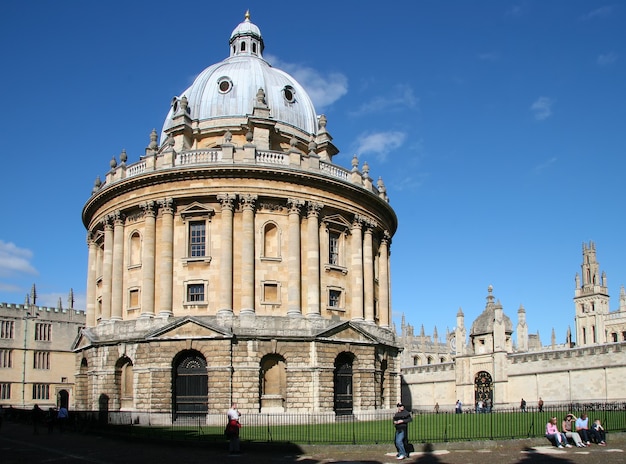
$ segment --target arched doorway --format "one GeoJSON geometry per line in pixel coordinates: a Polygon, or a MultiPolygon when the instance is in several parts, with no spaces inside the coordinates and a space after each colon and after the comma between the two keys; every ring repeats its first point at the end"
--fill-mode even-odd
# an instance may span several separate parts
{"type": "Polygon", "coordinates": [[[205,358],[199,352],[192,350],[181,352],[175,359],[173,365],[173,420],[184,417],[205,415],[207,411],[208,383],[207,363],[205,358]]]}
{"type": "Polygon", "coordinates": [[[351,415],[353,412],[353,362],[354,358],[352,354],[348,353],[342,353],[335,359],[334,380],[334,410],[337,415],[351,415]]]}
{"type": "Polygon", "coordinates": [[[57,407],[61,408],[62,407],[66,408],[67,410],[69,407],[69,393],[67,390],[63,389],[58,392],[57,401],[57,407]]]}
{"type": "Polygon", "coordinates": [[[483,408],[490,411],[493,405],[493,383],[491,375],[485,371],[481,371],[476,374],[475,381],[475,406],[478,405],[478,401],[482,401],[483,408]]]}

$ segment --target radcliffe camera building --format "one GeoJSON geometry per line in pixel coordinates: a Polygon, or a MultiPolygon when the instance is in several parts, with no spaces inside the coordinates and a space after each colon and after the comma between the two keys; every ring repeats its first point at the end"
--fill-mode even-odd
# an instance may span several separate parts
{"type": "Polygon", "coordinates": [[[143,157],[130,164],[125,153],[113,158],[103,183],[98,179],[81,215],[88,232],[87,326],[74,346],[77,353],[76,408],[88,410],[127,410],[150,415],[151,422],[167,422],[188,414],[222,415],[233,400],[245,414],[268,412],[311,412],[349,414],[390,408],[400,395],[399,354],[391,324],[389,261],[391,240],[397,228],[397,218],[389,202],[382,179],[372,180],[367,164],[352,157],[350,170],[334,163],[338,151],[328,131],[326,116],[318,115],[305,89],[287,73],[273,67],[263,58],[264,42],[260,30],[247,18],[233,30],[228,43],[228,58],[203,70],[188,89],[173,98],[160,135],[153,131],[143,157]]]}

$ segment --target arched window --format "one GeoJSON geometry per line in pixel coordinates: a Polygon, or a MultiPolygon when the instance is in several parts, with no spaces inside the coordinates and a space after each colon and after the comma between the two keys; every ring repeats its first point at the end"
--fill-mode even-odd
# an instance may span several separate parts
{"type": "Polygon", "coordinates": [[[137,266],[141,264],[141,237],[138,231],[134,231],[130,236],[129,245],[129,266],[137,266]]]}
{"type": "Polygon", "coordinates": [[[176,357],[173,362],[173,373],[172,377],[173,383],[172,389],[173,399],[173,416],[174,420],[181,418],[193,416],[201,416],[207,413],[208,389],[208,379],[207,364],[206,360],[202,354],[194,350],[185,350],[176,357]]]}
{"type": "Polygon", "coordinates": [[[116,365],[116,378],[115,376],[116,386],[120,401],[120,409],[129,409],[133,407],[134,387],[133,364],[129,357],[123,356],[118,361],[116,365]]]}
{"type": "Polygon", "coordinates": [[[335,360],[334,381],[334,410],[337,415],[351,415],[353,412],[353,367],[354,357],[351,353],[345,352],[338,355],[335,360]]]}
{"type": "Polygon", "coordinates": [[[480,400],[485,407],[490,409],[490,405],[493,405],[494,397],[492,376],[488,372],[484,371],[479,371],[476,375],[474,383],[475,383],[475,404],[476,406],[480,400]]]}
{"type": "Polygon", "coordinates": [[[284,407],[286,399],[287,391],[286,363],[284,358],[277,354],[271,354],[266,356],[261,360],[260,367],[260,398],[261,412],[284,412],[284,407]]]}
{"type": "Polygon", "coordinates": [[[262,257],[267,258],[280,258],[280,232],[278,226],[272,222],[268,222],[263,229],[263,244],[262,257]]]}

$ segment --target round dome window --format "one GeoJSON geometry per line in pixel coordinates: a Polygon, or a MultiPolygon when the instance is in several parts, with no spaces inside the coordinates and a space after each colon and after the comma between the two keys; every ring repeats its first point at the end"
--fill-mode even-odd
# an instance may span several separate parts
{"type": "Polygon", "coordinates": [[[295,90],[293,87],[289,86],[285,86],[283,90],[283,95],[285,99],[288,103],[294,103],[295,101],[295,90]]]}
{"type": "Polygon", "coordinates": [[[218,80],[218,86],[219,92],[224,94],[229,92],[232,89],[233,85],[231,80],[227,77],[223,77],[218,80]]]}

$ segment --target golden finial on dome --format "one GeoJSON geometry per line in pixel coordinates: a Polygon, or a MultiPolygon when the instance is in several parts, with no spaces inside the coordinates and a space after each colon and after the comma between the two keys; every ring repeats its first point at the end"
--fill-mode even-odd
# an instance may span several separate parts
{"type": "Polygon", "coordinates": [[[249,9],[247,10],[246,11],[245,16],[245,20],[248,21],[250,20],[250,13],[249,9]]]}

